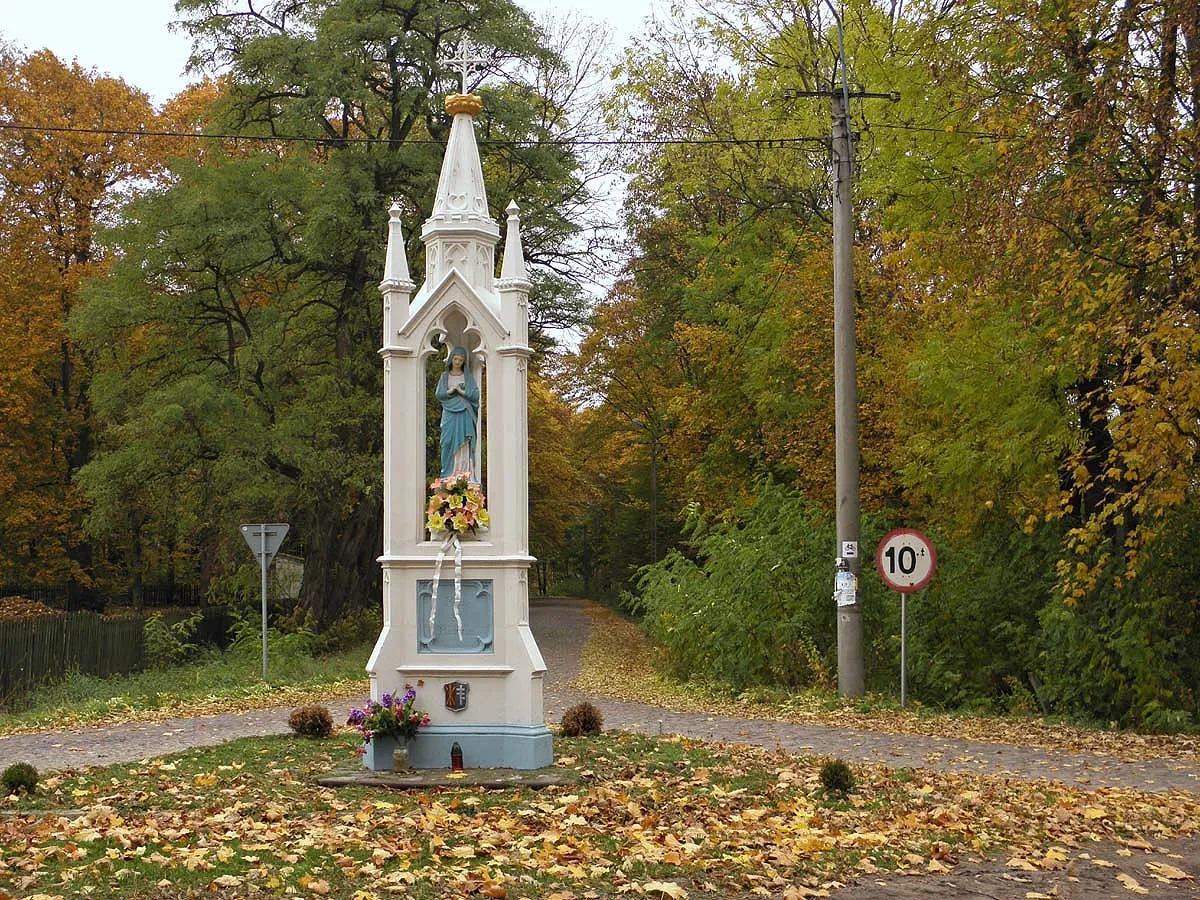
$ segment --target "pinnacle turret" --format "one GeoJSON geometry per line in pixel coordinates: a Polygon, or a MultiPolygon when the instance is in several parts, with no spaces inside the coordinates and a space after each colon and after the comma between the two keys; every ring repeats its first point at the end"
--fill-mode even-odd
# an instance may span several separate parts
{"type": "Polygon", "coordinates": [[[515,201],[511,201],[506,210],[508,214],[504,254],[500,278],[502,282],[516,282],[529,283],[524,258],[520,231],[519,208],[515,201]]]}
{"type": "Polygon", "coordinates": [[[402,217],[403,209],[398,201],[394,200],[389,208],[388,236],[383,280],[379,289],[400,288],[407,286],[410,291],[414,286],[410,275],[402,230],[402,217]]]}

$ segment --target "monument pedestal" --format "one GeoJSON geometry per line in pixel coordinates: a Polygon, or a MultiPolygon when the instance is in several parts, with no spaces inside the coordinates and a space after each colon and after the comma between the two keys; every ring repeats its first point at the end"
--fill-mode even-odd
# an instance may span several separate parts
{"type": "Polygon", "coordinates": [[[409,746],[409,765],[415,768],[449,768],[452,745],[459,743],[465,766],[525,769],[544,768],[554,763],[551,735],[544,722],[543,685],[545,665],[528,623],[528,566],[534,561],[528,555],[498,556],[489,542],[463,541],[463,573],[456,612],[454,576],[443,566],[435,603],[432,586],[438,543],[426,541],[418,545],[413,555],[382,556],[387,614],[384,628],[368,666],[372,683],[372,696],[401,692],[410,684],[417,692],[416,706],[429,714],[432,721],[409,746]]]}

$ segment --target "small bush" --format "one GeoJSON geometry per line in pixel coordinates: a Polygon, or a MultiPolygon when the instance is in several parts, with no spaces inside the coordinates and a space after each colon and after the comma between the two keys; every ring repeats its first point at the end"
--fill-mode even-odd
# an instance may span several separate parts
{"type": "Polygon", "coordinates": [[[331,713],[326,707],[318,705],[307,705],[294,709],[289,718],[288,723],[292,730],[298,734],[319,739],[332,735],[333,723],[331,713]]]}
{"type": "Polygon", "coordinates": [[[8,794],[14,794],[23,789],[30,794],[35,793],[39,777],[36,768],[27,762],[20,762],[10,765],[3,773],[2,778],[8,794]]]}
{"type": "Polygon", "coordinates": [[[584,701],[567,709],[562,716],[561,725],[562,734],[569,737],[576,737],[586,735],[597,735],[601,733],[603,728],[603,717],[599,710],[590,702],[584,701]]]}
{"type": "Polygon", "coordinates": [[[856,782],[854,774],[846,762],[840,759],[832,759],[823,763],[820,772],[820,779],[827,793],[844,797],[854,790],[856,782]]]}
{"type": "Polygon", "coordinates": [[[143,626],[143,631],[147,665],[153,668],[166,668],[180,664],[190,659],[196,654],[198,647],[191,641],[203,617],[202,613],[196,612],[186,618],[173,624],[166,621],[161,612],[148,617],[143,626]]]}
{"type": "MultiPolygon", "coordinates": [[[[269,664],[277,675],[301,667],[311,658],[316,645],[316,636],[305,626],[293,632],[285,632],[271,626],[268,632],[268,650],[269,664]]],[[[244,660],[255,660],[261,658],[262,648],[261,618],[249,613],[243,616],[235,612],[231,631],[234,637],[230,649],[231,654],[244,660]]]]}
{"type": "Polygon", "coordinates": [[[381,606],[377,603],[370,608],[354,610],[321,629],[317,637],[316,650],[323,653],[334,652],[353,648],[365,643],[375,641],[383,626],[381,606]]]}

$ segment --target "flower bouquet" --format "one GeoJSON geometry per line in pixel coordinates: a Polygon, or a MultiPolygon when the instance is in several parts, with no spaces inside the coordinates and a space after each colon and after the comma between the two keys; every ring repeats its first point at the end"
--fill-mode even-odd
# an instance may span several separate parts
{"type": "Polygon", "coordinates": [[[430,484],[431,495],[427,508],[426,526],[433,535],[449,534],[461,537],[468,533],[475,534],[479,528],[485,528],[491,523],[486,506],[486,499],[479,484],[471,482],[469,473],[457,473],[443,478],[436,479],[430,484]]]}
{"type": "Polygon", "coordinates": [[[415,708],[416,691],[407,684],[405,693],[398,698],[386,692],[379,701],[370,701],[361,709],[357,708],[351,711],[347,724],[356,728],[362,736],[364,744],[369,744],[376,736],[396,739],[410,740],[416,737],[420,728],[429,725],[430,719],[427,713],[415,708]]]}

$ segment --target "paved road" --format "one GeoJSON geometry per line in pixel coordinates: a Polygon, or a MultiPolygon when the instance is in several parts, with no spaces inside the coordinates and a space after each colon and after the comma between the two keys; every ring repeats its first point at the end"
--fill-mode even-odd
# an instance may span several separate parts
{"type": "MultiPolygon", "coordinates": [[[[1180,789],[1200,793],[1200,768],[1196,764],[1163,760],[1129,763],[1110,758],[967,741],[672,712],[647,705],[603,698],[590,698],[602,709],[607,727],[753,744],[809,755],[841,757],[852,762],[880,763],[894,767],[916,767],[1007,775],[1022,778],[1046,778],[1093,787],[1107,786],[1134,787],[1150,791],[1180,789]]],[[[0,768],[24,759],[41,769],[58,769],[136,760],[248,736],[287,733],[288,707],[241,713],[23,735],[0,738],[0,768]]],[[[566,707],[585,698],[569,686],[578,673],[581,652],[591,621],[584,612],[586,602],[572,599],[533,600],[530,620],[548,666],[545,696],[547,721],[557,721],[566,707]]],[[[346,709],[363,698],[347,697],[346,709]]]]}

